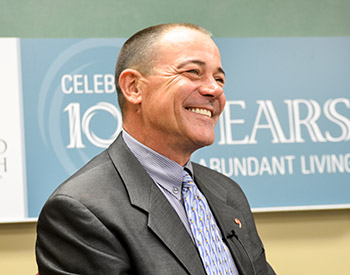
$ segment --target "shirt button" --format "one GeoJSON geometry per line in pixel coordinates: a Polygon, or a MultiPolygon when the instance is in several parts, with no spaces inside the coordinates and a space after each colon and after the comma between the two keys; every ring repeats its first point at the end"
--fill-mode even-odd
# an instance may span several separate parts
{"type": "Polygon", "coordinates": [[[173,188],[173,193],[176,194],[180,193],[179,192],[179,189],[176,187],[173,188]]]}

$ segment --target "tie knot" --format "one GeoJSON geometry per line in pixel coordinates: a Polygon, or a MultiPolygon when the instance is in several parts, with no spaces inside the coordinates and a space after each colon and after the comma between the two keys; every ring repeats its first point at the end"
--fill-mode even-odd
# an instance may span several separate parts
{"type": "Polygon", "coordinates": [[[183,188],[186,188],[195,187],[195,185],[192,178],[189,173],[185,170],[183,172],[183,178],[182,185],[183,183],[183,188]]]}

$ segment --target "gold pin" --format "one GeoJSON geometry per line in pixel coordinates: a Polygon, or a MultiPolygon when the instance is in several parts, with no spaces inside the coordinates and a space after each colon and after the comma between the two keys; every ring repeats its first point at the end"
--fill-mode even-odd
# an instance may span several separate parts
{"type": "Polygon", "coordinates": [[[238,218],[234,218],[236,219],[234,220],[237,225],[238,223],[239,228],[242,228],[242,224],[240,220],[238,218]]]}

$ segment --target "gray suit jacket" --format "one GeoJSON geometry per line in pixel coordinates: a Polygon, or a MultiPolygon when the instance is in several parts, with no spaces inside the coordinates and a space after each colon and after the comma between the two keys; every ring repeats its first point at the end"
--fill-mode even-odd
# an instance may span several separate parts
{"type": "MultiPolygon", "coordinates": [[[[119,136],[109,148],[96,157],[60,186],[51,196],[43,208],[38,221],[37,230],[36,256],[40,275],[53,274],[102,274],[106,275],[121,274],[169,274],[180,275],[185,274],[206,275],[198,251],[173,208],[119,136]]],[[[195,181],[207,199],[210,206],[241,275],[266,274],[275,274],[266,261],[263,246],[258,236],[250,209],[246,199],[239,186],[230,179],[205,167],[193,164],[195,181]],[[235,221],[237,217],[241,222],[241,229],[235,221]]]]}

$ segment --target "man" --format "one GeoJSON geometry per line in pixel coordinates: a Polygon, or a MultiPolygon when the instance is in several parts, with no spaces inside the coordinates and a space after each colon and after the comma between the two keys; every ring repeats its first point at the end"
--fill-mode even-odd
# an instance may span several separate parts
{"type": "Polygon", "coordinates": [[[116,68],[116,84],[119,102],[123,116],[123,131],[112,145],[60,186],[48,200],[39,217],[37,232],[36,254],[40,274],[195,274],[275,274],[266,261],[263,246],[258,236],[250,209],[245,197],[238,185],[230,179],[209,169],[190,162],[191,153],[214,142],[214,127],[225,105],[225,97],[223,91],[225,76],[221,63],[219,50],[207,31],[198,26],[189,24],[166,24],[151,27],[138,32],[125,43],[119,55],[116,68]],[[196,211],[206,211],[203,217],[196,211]],[[206,228],[200,228],[205,222],[206,228]]]}

